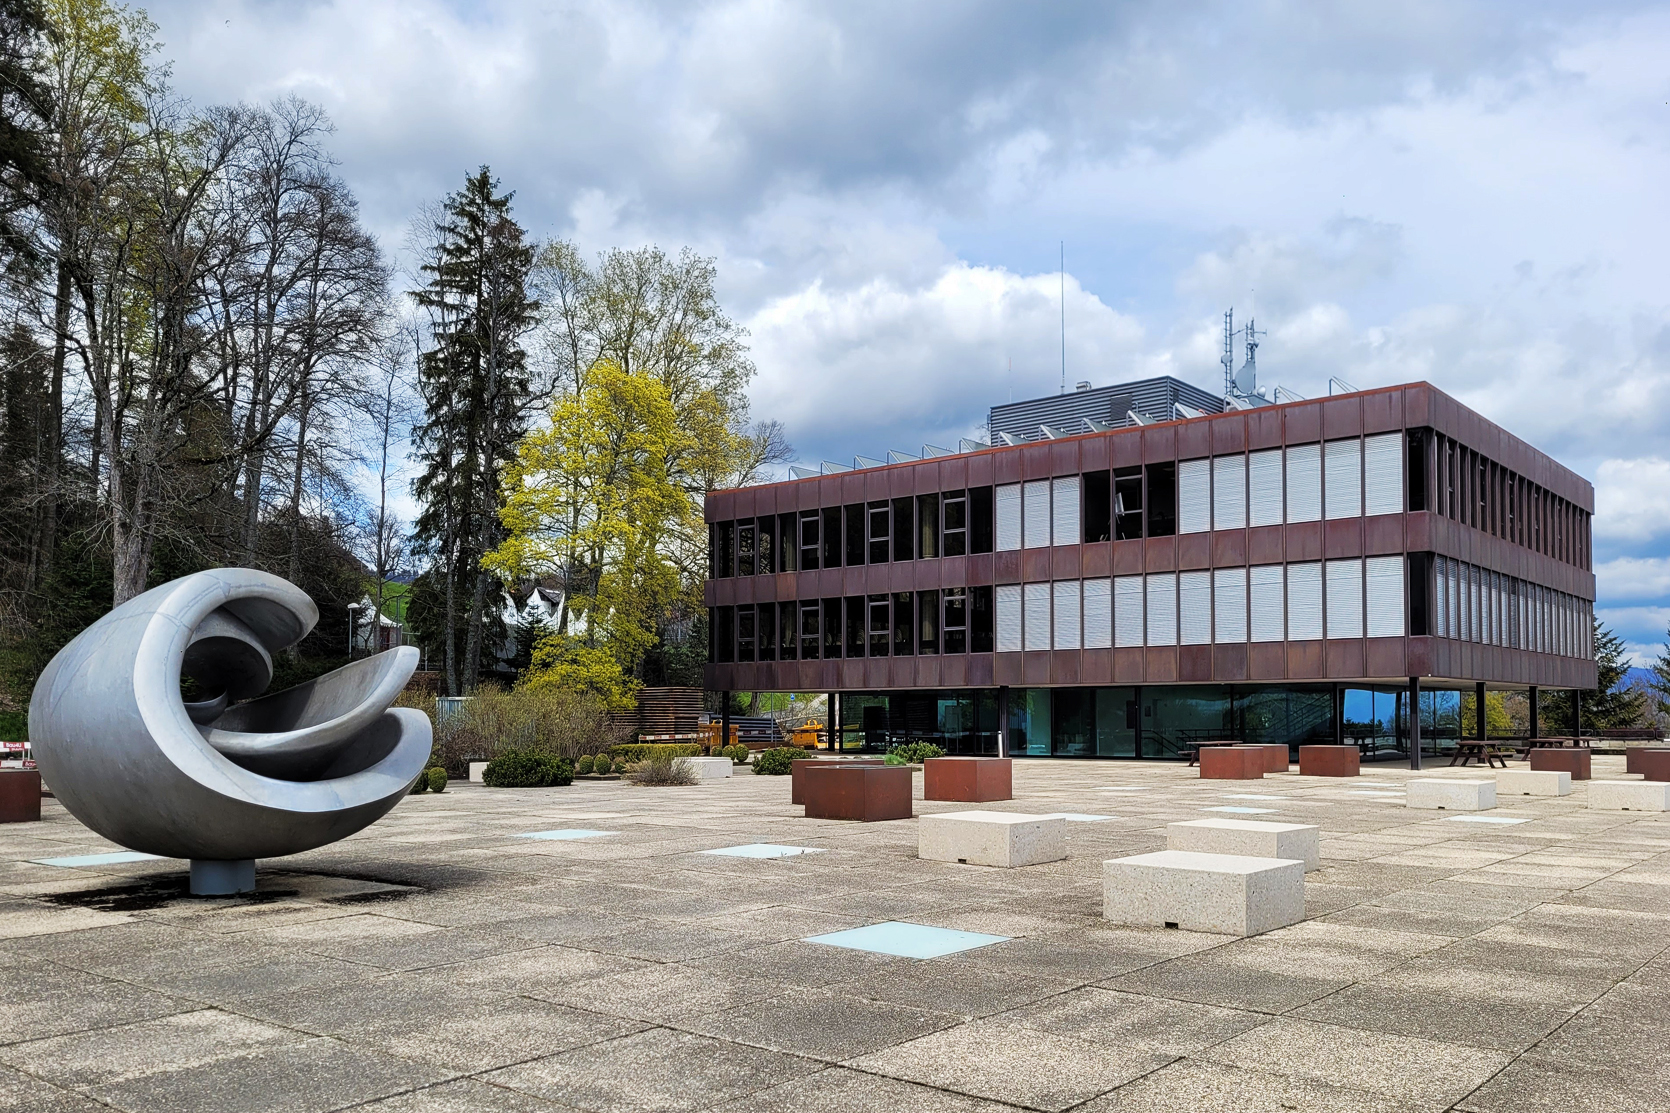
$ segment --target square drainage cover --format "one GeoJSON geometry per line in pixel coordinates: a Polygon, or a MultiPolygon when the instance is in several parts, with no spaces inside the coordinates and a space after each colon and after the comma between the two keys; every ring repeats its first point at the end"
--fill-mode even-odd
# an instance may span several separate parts
{"type": "Polygon", "coordinates": [[[704,854],[759,859],[772,859],[825,852],[821,849],[784,845],[758,843],[713,849],[698,852],[704,854]]]}
{"type": "Polygon", "coordinates": [[[554,830],[519,834],[514,837],[544,840],[552,840],[563,841],[584,839],[614,835],[616,832],[585,829],[560,829],[554,830]]]}
{"type": "Polygon", "coordinates": [[[1007,941],[1009,937],[941,928],[902,922],[885,922],[860,928],[806,938],[804,942],[815,943],[907,958],[930,959],[1007,941]]]}
{"type": "Polygon", "coordinates": [[[73,856],[37,859],[31,861],[37,864],[68,868],[110,865],[153,860],[160,860],[162,856],[130,851],[73,856]]]}
{"type": "Polygon", "coordinates": [[[1271,814],[1275,809],[1247,807],[1241,806],[1218,806],[1202,809],[1207,811],[1243,814],[1271,814]]]}
{"type": "Polygon", "coordinates": [[[1494,824],[1518,824],[1531,821],[1529,819],[1491,816],[1465,815],[1444,817],[1449,821],[1455,821],[1494,824]]]}

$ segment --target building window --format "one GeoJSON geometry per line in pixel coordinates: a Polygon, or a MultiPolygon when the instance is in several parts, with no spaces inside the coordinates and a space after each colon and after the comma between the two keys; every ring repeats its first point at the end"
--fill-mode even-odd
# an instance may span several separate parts
{"type": "Polygon", "coordinates": [[[807,571],[817,570],[820,566],[821,547],[820,542],[820,515],[816,510],[800,512],[800,569],[807,571]]]}
{"type": "Polygon", "coordinates": [[[1247,568],[1217,568],[1213,574],[1213,610],[1214,640],[1219,643],[1242,643],[1248,641],[1247,612],[1247,568]]]}
{"type": "Polygon", "coordinates": [[[741,606],[736,609],[736,660],[742,663],[753,662],[755,658],[756,615],[753,606],[741,606]]]}
{"type": "Polygon", "coordinates": [[[735,608],[730,606],[722,606],[715,609],[713,628],[714,645],[716,660],[720,663],[732,663],[735,658],[735,608]]]}
{"type": "Polygon", "coordinates": [[[1080,581],[1057,581],[1052,584],[1053,600],[1053,624],[1052,647],[1059,650],[1076,650],[1082,647],[1080,581]]]}
{"type": "Polygon", "coordinates": [[[1318,521],[1322,518],[1320,445],[1306,444],[1288,447],[1285,452],[1286,474],[1286,522],[1291,523],[1318,521]]]}
{"type": "Polygon", "coordinates": [[[1107,542],[1112,538],[1111,495],[1111,477],[1108,471],[1097,471],[1084,474],[1082,478],[1084,518],[1082,540],[1086,543],[1107,542]]]}
{"type": "Polygon", "coordinates": [[[1128,576],[1114,578],[1114,603],[1113,610],[1114,632],[1114,644],[1116,648],[1141,647],[1144,643],[1144,585],[1142,576],[1128,576]]]}
{"type": "Polygon", "coordinates": [[[936,590],[925,590],[917,593],[918,638],[918,654],[929,655],[938,654],[940,649],[940,592],[936,590]]]}
{"type": "Polygon", "coordinates": [[[1287,638],[1294,641],[1319,640],[1323,637],[1323,600],[1321,563],[1294,563],[1286,566],[1287,616],[1287,638]]]}
{"type": "Polygon", "coordinates": [[[948,588],[943,593],[943,645],[945,654],[964,654],[968,647],[968,600],[966,588],[948,588]]]}
{"type": "Polygon", "coordinates": [[[1048,650],[1051,645],[1050,599],[1051,589],[1050,583],[1029,583],[1024,585],[1023,594],[1024,648],[1029,651],[1048,650]]]}
{"type": "Polygon", "coordinates": [[[845,655],[849,658],[861,658],[865,656],[866,624],[866,602],[864,596],[845,598],[845,655]]]}
{"type": "Polygon", "coordinates": [[[1146,609],[1146,643],[1150,646],[1169,646],[1177,644],[1177,578],[1175,573],[1150,574],[1146,578],[1145,605],[1146,609]]]}
{"type": "Polygon", "coordinates": [[[1142,539],[1144,522],[1143,507],[1143,476],[1141,467],[1121,468],[1113,472],[1113,512],[1116,541],[1142,539]]]}
{"type": "Polygon", "coordinates": [[[894,644],[893,651],[895,656],[906,656],[914,654],[916,638],[913,619],[914,594],[910,592],[895,593],[893,600],[893,634],[894,644]]]}
{"type": "Polygon", "coordinates": [[[891,632],[891,620],[888,596],[884,594],[868,596],[869,632],[869,642],[868,655],[872,657],[888,657],[891,632]]]}
{"type": "Polygon", "coordinates": [[[819,660],[821,639],[819,625],[819,604],[816,599],[799,603],[800,617],[800,651],[802,660],[819,660]]]}
{"type": "Polygon", "coordinates": [[[794,572],[799,568],[798,512],[789,512],[777,515],[778,531],[778,541],[777,545],[779,572],[794,572]]]}
{"type": "Polygon", "coordinates": [[[824,568],[836,568],[841,566],[841,516],[842,512],[840,507],[829,507],[821,510],[821,543],[822,563],[824,568]]]}
{"type": "Polygon", "coordinates": [[[1247,487],[1246,458],[1239,455],[1226,455],[1213,458],[1213,526],[1215,530],[1238,529],[1246,527],[1247,487]]]}
{"type": "Polygon", "coordinates": [[[967,554],[968,500],[964,491],[946,492],[942,500],[943,541],[943,554],[948,557],[963,556],[967,554]]]}
{"type": "Polygon", "coordinates": [[[1362,456],[1360,439],[1351,438],[1327,442],[1324,447],[1324,495],[1325,515],[1329,520],[1362,516],[1362,456]]]}
{"type": "Polygon", "coordinates": [[[1048,547],[1051,543],[1050,502],[1050,480],[1036,480],[1023,483],[1023,543],[1026,548],[1048,547]]]}
{"type": "Polygon", "coordinates": [[[1052,542],[1056,546],[1081,544],[1080,481],[1078,475],[1055,478],[1051,483],[1051,520],[1052,542]]]}
{"type": "Polygon", "coordinates": [[[822,602],[822,617],[823,653],[824,659],[839,659],[842,655],[841,630],[841,598],[824,598],[822,602]]]}
{"type": "Polygon", "coordinates": [[[1023,649],[1022,630],[1022,589],[1020,585],[997,585],[995,593],[996,652],[1017,652],[1023,649]]]}
{"type": "Polygon", "coordinates": [[[1211,573],[1207,571],[1189,571],[1178,574],[1179,642],[1185,645],[1210,644],[1212,636],[1212,594],[1211,573]]]}
{"type": "Polygon", "coordinates": [[[1326,561],[1326,633],[1329,638],[1362,638],[1364,629],[1363,576],[1363,563],[1360,558],[1326,561]]]}
{"type": "Polygon", "coordinates": [[[1364,513],[1369,516],[1400,513],[1404,510],[1403,494],[1406,481],[1403,464],[1404,437],[1400,432],[1366,437],[1363,443],[1364,467],[1364,513]]]}
{"type": "Polygon", "coordinates": [[[868,547],[867,562],[872,565],[888,563],[891,536],[890,505],[886,500],[868,503],[868,547]]]}
{"type": "Polygon", "coordinates": [[[913,559],[913,498],[907,496],[892,500],[893,547],[892,559],[896,561],[907,561],[913,559]]]}
{"type": "Polygon", "coordinates": [[[1181,461],[1177,466],[1177,532],[1183,534],[1202,533],[1211,529],[1211,482],[1210,461],[1205,458],[1181,461]]]}
{"type": "Polygon", "coordinates": [[[851,504],[843,508],[845,544],[845,564],[849,567],[861,567],[866,564],[867,541],[867,508],[862,504],[851,504]]]}
{"type": "Polygon", "coordinates": [[[779,608],[779,648],[780,660],[791,661],[798,659],[799,636],[798,627],[798,603],[792,601],[782,602],[779,608]]]}
{"type": "Polygon", "coordinates": [[[722,578],[730,577],[735,574],[734,546],[735,522],[722,522],[715,525],[715,534],[717,559],[715,576],[722,578]]]}
{"type": "Polygon", "coordinates": [[[775,573],[775,546],[774,542],[775,524],[775,515],[758,518],[756,537],[756,574],[766,575],[775,573]]]}
{"type": "Polygon", "coordinates": [[[737,575],[742,576],[750,576],[755,574],[755,524],[751,519],[738,523],[737,534],[737,575]]]}
{"type": "Polygon", "coordinates": [[[757,616],[756,625],[757,659],[762,662],[774,661],[776,657],[777,625],[776,605],[772,603],[762,603],[757,605],[757,616]]]}
{"type": "Polygon", "coordinates": [[[917,541],[917,554],[919,559],[933,559],[941,556],[940,539],[940,497],[937,493],[917,495],[917,519],[919,534],[917,541]]]}
{"type": "Polygon", "coordinates": [[[1087,649],[1097,649],[1110,648],[1112,644],[1112,587],[1110,579],[1093,579],[1082,582],[1082,610],[1083,646],[1087,649]]]}
{"type": "Polygon", "coordinates": [[[1255,527],[1281,524],[1283,520],[1283,455],[1280,448],[1251,453],[1248,458],[1249,524],[1255,527]]]}
{"type": "Polygon", "coordinates": [[[1177,531],[1177,469],[1174,463],[1149,464],[1146,469],[1147,485],[1146,495],[1147,537],[1173,536],[1177,531]]]}
{"type": "Polygon", "coordinates": [[[994,615],[993,588],[989,586],[969,588],[970,618],[970,653],[989,653],[994,651],[994,615]]]}
{"type": "Polygon", "coordinates": [[[1022,541],[1021,514],[1021,488],[1019,484],[1009,484],[996,487],[996,523],[995,542],[997,551],[1011,551],[1020,549],[1022,541]]]}
{"type": "Polygon", "coordinates": [[[969,540],[969,552],[974,555],[993,552],[994,528],[993,488],[988,486],[968,489],[969,540]]]}
{"type": "Polygon", "coordinates": [[[1248,568],[1250,631],[1250,641],[1255,642],[1278,642],[1285,639],[1285,613],[1284,570],[1282,565],[1264,565],[1248,568]]]}
{"type": "Polygon", "coordinates": [[[1367,637],[1388,637],[1403,636],[1405,629],[1405,611],[1409,603],[1406,599],[1404,579],[1405,561],[1402,556],[1379,556],[1366,559],[1364,572],[1366,603],[1365,629],[1367,637]]]}

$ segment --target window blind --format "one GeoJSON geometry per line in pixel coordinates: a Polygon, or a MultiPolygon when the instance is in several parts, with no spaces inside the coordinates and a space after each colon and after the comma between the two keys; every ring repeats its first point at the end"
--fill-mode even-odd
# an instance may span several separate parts
{"type": "Polygon", "coordinates": [[[1076,650],[1081,648],[1081,630],[1080,583],[1076,581],[1057,581],[1052,584],[1054,617],[1052,648],[1060,650],[1076,650]]]}
{"type": "Polygon", "coordinates": [[[1365,513],[1369,515],[1400,513],[1404,506],[1403,447],[1404,441],[1402,433],[1389,433],[1365,438],[1363,442],[1365,513]]]}
{"type": "Polygon", "coordinates": [[[999,552],[1021,549],[1021,488],[1019,484],[996,486],[994,500],[994,517],[995,547],[999,552]]]}
{"type": "Polygon", "coordinates": [[[1053,545],[1073,545],[1082,543],[1080,523],[1080,477],[1075,475],[1055,478],[1051,484],[1053,545]]]}
{"type": "Polygon", "coordinates": [[[1047,547],[1051,542],[1050,509],[1050,483],[1047,479],[1025,482],[1023,493],[1023,543],[1026,548],[1047,547]]]}
{"type": "Polygon", "coordinates": [[[1146,577],[1147,645],[1152,646],[1164,646],[1175,645],[1177,641],[1176,573],[1151,574],[1146,577]]]}
{"type": "Polygon", "coordinates": [[[1227,455],[1213,458],[1213,528],[1218,530],[1244,528],[1246,524],[1246,501],[1247,493],[1246,458],[1240,455],[1227,455]]]}
{"type": "Polygon", "coordinates": [[[1024,631],[1024,646],[1027,651],[1046,650],[1051,646],[1050,598],[1050,583],[1027,583],[1023,589],[1024,631]]]}
{"type": "Polygon", "coordinates": [[[1207,644],[1211,643],[1212,627],[1212,608],[1211,573],[1207,571],[1187,571],[1179,574],[1179,625],[1180,643],[1188,645],[1207,644]]]}
{"type": "Polygon", "coordinates": [[[1249,568],[1250,604],[1250,626],[1251,640],[1255,642],[1283,641],[1285,632],[1285,602],[1283,565],[1265,565],[1249,568]]]}
{"type": "Polygon", "coordinates": [[[1282,451],[1277,449],[1252,453],[1248,458],[1249,524],[1253,526],[1277,525],[1283,522],[1283,484],[1282,451]]]}
{"type": "Polygon", "coordinates": [[[1213,577],[1214,640],[1219,643],[1239,643],[1248,641],[1247,620],[1247,571],[1244,567],[1215,569],[1213,577]]]}
{"type": "Polygon", "coordinates": [[[1435,623],[1438,636],[1446,638],[1451,637],[1449,624],[1448,561],[1441,556],[1434,559],[1435,605],[1435,623]]]}
{"type": "Polygon", "coordinates": [[[1364,630],[1363,583],[1363,562],[1360,558],[1326,561],[1326,602],[1327,618],[1326,633],[1329,638],[1361,638],[1364,630]]]}
{"type": "Polygon", "coordinates": [[[1361,516],[1362,512],[1361,469],[1361,442],[1355,438],[1327,442],[1324,448],[1324,489],[1326,518],[1333,519],[1361,516]]]}
{"type": "Polygon", "coordinates": [[[1323,612],[1322,567],[1319,562],[1291,564],[1287,566],[1287,636],[1289,640],[1317,640],[1323,638],[1323,612]]]}
{"type": "Polygon", "coordinates": [[[1401,637],[1405,631],[1405,560],[1401,555],[1369,557],[1365,562],[1365,580],[1367,604],[1366,631],[1368,637],[1401,637]]]}
{"type": "Polygon", "coordinates": [[[1144,585],[1141,575],[1114,578],[1114,631],[1116,647],[1141,647],[1144,643],[1144,585]]]}
{"type": "Polygon", "coordinates": [[[1285,452],[1286,474],[1286,521],[1291,523],[1316,521],[1322,518],[1320,446],[1315,444],[1288,447],[1285,452]]]}
{"type": "Polygon", "coordinates": [[[1021,585],[997,585],[994,590],[994,605],[995,647],[997,652],[1019,652],[1023,647],[1022,636],[1021,585]]]}
{"type": "Polygon", "coordinates": [[[1211,528],[1210,479],[1209,461],[1204,459],[1182,461],[1178,464],[1177,481],[1178,516],[1178,532],[1183,534],[1205,532],[1211,528]]]}
{"type": "Polygon", "coordinates": [[[1082,587],[1082,628],[1083,646],[1087,649],[1106,648],[1112,646],[1112,604],[1111,581],[1107,579],[1084,580],[1082,587]]]}

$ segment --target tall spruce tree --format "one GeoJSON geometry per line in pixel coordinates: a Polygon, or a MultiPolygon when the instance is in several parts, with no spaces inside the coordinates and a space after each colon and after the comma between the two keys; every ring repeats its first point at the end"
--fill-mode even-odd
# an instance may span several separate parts
{"type": "Polygon", "coordinates": [[[499,194],[499,184],[485,165],[446,201],[432,233],[429,255],[422,268],[429,281],[411,296],[429,315],[432,347],[419,358],[419,386],[426,412],[414,432],[423,469],[413,488],[422,508],[415,527],[416,542],[432,562],[428,595],[440,607],[442,646],[448,693],[473,692],[487,645],[500,643],[506,636],[502,619],[503,589],[495,575],[482,567],[482,557],[504,540],[499,519],[501,470],[514,455],[536,400],[521,339],[534,323],[538,305],[526,291],[534,250],[511,214],[512,193],[499,194]]]}
{"type": "MultiPolygon", "coordinates": [[[[1593,621],[1593,640],[1597,670],[1597,688],[1579,692],[1582,729],[1589,731],[1643,726],[1645,702],[1642,692],[1623,687],[1621,683],[1628,670],[1623,641],[1595,617],[1593,621]]],[[[1571,692],[1555,692],[1540,700],[1539,715],[1543,732],[1551,735],[1572,734],[1577,728],[1577,709],[1571,692]]]]}

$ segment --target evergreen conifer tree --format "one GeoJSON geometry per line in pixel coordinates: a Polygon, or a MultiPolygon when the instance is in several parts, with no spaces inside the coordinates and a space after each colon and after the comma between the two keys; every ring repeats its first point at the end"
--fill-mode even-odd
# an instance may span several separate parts
{"type": "MultiPolygon", "coordinates": [[[[1581,726],[1585,732],[1642,726],[1645,708],[1642,692],[1620,686],[1628,668],[1623,641],[1596,618],[1592,622],[1597,672],[1597,689],[1578,693],[1581,699],[1581,726]]],[[[1550,735],[1572,734],[1578,726],[1571,692],[1555,692],[1540,699],[1539,716],[1543,733],[1550,735]]]]}

